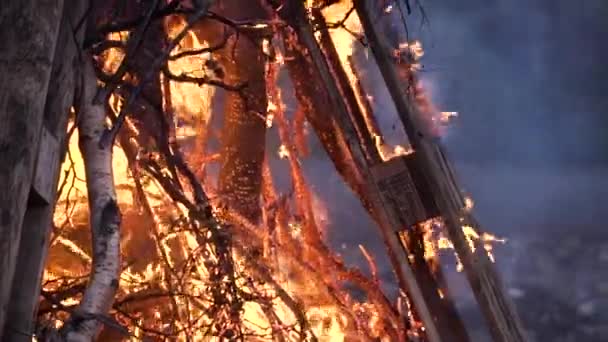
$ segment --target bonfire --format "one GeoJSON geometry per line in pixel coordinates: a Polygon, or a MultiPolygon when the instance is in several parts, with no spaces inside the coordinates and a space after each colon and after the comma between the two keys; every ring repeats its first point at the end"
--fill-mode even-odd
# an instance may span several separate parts
{"type": "MultiPolygon", "coordinates": [[[[66,156],[59,181],[48,259],[42,281],[35,336],[37,340],[108,341],[437,341],[449,331],[465,341],[467,337],[442,275],[438,251],[458,249],[466,239],[467,253],[460,267],[468,268],[471,256],[491,257],[492,244],[501,240],[479,229],[467,217],[473,205],[469,198],[454,200],[459,211],[458,232],[449,231],[455,220],[440,217],[447,205],[436,204],[418,188],[387,213],[391,195],[386,168],[419,167],[417,138],[412,140],[409,122],[404,122],[403,142],[389,144],[376,120],[373,88],[366,87],[365,72],[375,63],[369,54],[371,39],[357,1],[173,1],[110,1],[94,5],[80,23],[87,31],[80,57],[78,95],[70,112],[66,156]],[[397,294],[386,292],[374,256],[362,245],[358,247],[368,265],[349,266],[328,241],[329,229],[342,229],[331,224],[323,192],[314,188],[306,174],[307,158],[321,151],[345,184],[377,226],[387,248],[394,274],[391,285],[400,288],[397,294]]],[[[385,24],[389,54],[421,136],[439,140],[446,124],[457,113],[437,111],[417,76],[424,52],[419,41],[408,41],[403,27],[385,24]]],[[[377,20],[394,24],[409,10],[409,2],[379,1],[367,7],[377,20]]],[[[412,172],[411,178],[416,185],[420,176],[412,172]]],[[[348,234],[345,228],[331,234],[348,234]]]]}

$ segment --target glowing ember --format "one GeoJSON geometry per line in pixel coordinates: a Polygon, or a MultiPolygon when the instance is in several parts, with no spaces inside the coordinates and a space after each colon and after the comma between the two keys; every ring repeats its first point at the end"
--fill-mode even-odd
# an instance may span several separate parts
{"type": "Polygon", "coordinates": [[[472,198],[467,196],[464,197],[465,209],[468,213],[469,212],[473,209],[474,205],[474,202],[472,198]]]}
{"type": "Polygon", "coordinates": [[[266,126],[267,128],[271,128],[273,124],[274,114],[270,113],[268,113],[266,117],[266,122],[265,120],[266,126]]]}
{"type": "Polygon", "coordinates": [[[290,154],[288,148],[283,144],[281,144],[279,148],[278,153],[279,157],[282,159],[288,158],[290,154]]]}
{"type": "MultiPolygon", "coordinates": [[[[424,243],[424,253],[425,259],[430,260],[436,257],[439,251],[444,250],[454,251],[454,247],[450,239],[446,236],[443,227],[442,221],[438,219],[432,219],[422,223],[424,243]]],[[[472,226],[464,225],[462,229],[468,244],[471,251],[475,253],[477,243],[481,244],[492,262],[495,261],[493,253],[493,244],[498,243],[505,243],[506,239],[497,237],[488,233],[482,233],[481,237],[472,226]]],[[[457,271],[461,272],[463,267],[456,253],[454,253],[457,263],[457,271]]]]}
{"type": "Polygon", "coordinates": [[[446,124],[450,122],[452,118],[459,116],[457,112],[441,112],[440,115],[440,120],[442,124],[446,124]]]}
{"type": "Polygon", "coordinates": [[[407,155],[413,153],[414,151],[410,146],[406,146],[398,145],[391,147],[387,145],[382,143],[379,139],[376,139],[376,146],[381,157],[383,161],[387,161],[392,159],[396,157],[407,155]]]}

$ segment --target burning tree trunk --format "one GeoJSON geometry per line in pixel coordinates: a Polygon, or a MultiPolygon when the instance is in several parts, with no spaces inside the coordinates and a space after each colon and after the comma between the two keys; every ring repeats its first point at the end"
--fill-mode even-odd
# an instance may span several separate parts
{"type": "MultiPolygon", "coordinates": [[[[262,38],[252,33],[233,36],[218,54],[221,63],[224,67],[227,84],[239,84],[246,82],[247,86],[239,92],[228,91],[225,98],[224,123],[221,132],[221,166],[219,178],[219,193],[224,203],[254,222],[258,221],[261,214],[260,199],[266,128],[265,117],[268,105],[266,96],[265,77],[266,57],[262,49],[262,38]]],[[[221,13],[235,21],[262,19],[265,13],[258,0],[228,0],[221,3],[221,13]]]]}
{"type": "Polygon", "coordinates": [[[118,287],[118,278],[120,270],[120,224],[121,216],[116,201],[112,168],[112,145],[105,147],[100,146],[100,139],[106,128],[106,112],[104,104],[93,104],[93,99],[97,91],[97,81],[90,56],[86,56],[83,67],[84,77],[83,91],[84,103],[78,114],[79,144],[84,161],[87,185],[90,216],[90,228],[92,232],[93,252],[93,264],[88,286],[80,303],[62,329],[62,335],[69,341],[92,341],[102,327],[100,323],[111,307],[118,287]]]}

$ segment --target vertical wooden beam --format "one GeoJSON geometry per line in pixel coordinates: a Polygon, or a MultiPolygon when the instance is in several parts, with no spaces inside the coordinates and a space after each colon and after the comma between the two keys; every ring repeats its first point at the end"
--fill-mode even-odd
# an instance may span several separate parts
{"type": "Polygon", "coordinates": [[[55,46],[64,0],[45,0],[41,1],[27,0],[5,0],[0,9],[0,37],[3,47],[0,51],[0,74],[3,78],[0,87],[0,271],[0,338],[4,329],[13,276],[14,275],[23,219],[29,197],[42,124],[44,103],[49,83],[55,46]]]}
{"type": "Polygon", "coordinates": [[[64,150],[69,109],[74,99],[74,91],[80,76],[76,68],[80,55],[80,50],[84,33],[84,24],[78,32],[74,32],[87,7],[87,1],[75,0],[66,0],[56,45],[49,87],[44,108],[44,117],[32,187],[32,192],[23,223],[16,268],[18,272],[14,275],[4,336],[5,341],[32,341],[27,335],[34,332],[34,319],[38,304],[41,282],[46,259],[56,196],[56,191],[64,150]]]}
{"type": "Polygon", "coordinates": [[[480,228],[474,218],[465,210],[463,200],[454,176],[441,145],[431,137],[427,136],[415,107],[408,91],[406,82],[399,77],[390,53],[393,48],[386,42],[386,38],[378,27],[378,18],[373,17],[374,11],[368,0],[353,0],[356,10],[365,32],[370,47],[395,105],[411,144],[415,150],[421,167],[425,174],[431,191],[443,218],[449,235],[460,259],[477,300],[488,322],[494,340],[506,342],[527,341],[523,327],[511,301],[504,291],[500,279],[483,247],[478,243],[474,252],[470,249],[461,226],[468,223],[480,228]]]}

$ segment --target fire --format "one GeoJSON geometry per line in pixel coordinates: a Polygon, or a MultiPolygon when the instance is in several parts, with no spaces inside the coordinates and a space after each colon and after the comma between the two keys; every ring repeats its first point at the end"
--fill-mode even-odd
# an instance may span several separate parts
{"type": "Polygon", "coordinates": [[[468,213],[469,212],[473,209],[474,205],[474,202],[472,198],[468,196],[466,196],[464,197],[465,209],[468,213]]]}
{"type": "MultiPolygon", "coordinates": [[[[272,213],[273,218],[259,227],[227,209],[215,207],[215,197],[212,201],[214,215],[231,223],[231,230],[215,222],[194,221],[191,209],[171,198],[159,179],[168,178],[169,168],[161,170],[161,177],[143,176],[143,166],[147,157],[149,146],[136,146],[133,156],[124,140],[114,147],[113,168],[119,206],[124,213],[123,261],[117,307],[133,316],[114,312],[121,322],[135,327],[131,333],[142,340],[152,329],[164,334],[175,334],[178,340],[220,340],[220,335],[211,337],[201,329],[191,330],[197,324],[212,326],[214,319],[239,320],[248,332],[266,337],[290,327],[304,328],[290,299],[301,309],[312,327],[302,333],[308,341],[313,333],[322,341],[363,340],[362,331],[378,340],[386,340],[386,326],[403,324],[401,317],[406,316],[415,323],[409,301],[404,293],[400,294],[396,323],[391,311],[382,312],[381,305],[371,299],[361,304],[339,291],[339,282],[353,274],[336,255],[320,253],[318,246],[310,246],[312,240],[321,245],[324,228],[331,219],[322,197],[307,186],[298,160],[300,156],[289,140],[290,128],[282,114],[284,109],[279,92],[269,99],[265,123],[269,129],[275,120],[280,131],[284,129],[277,155],[289,162],[296,195],[293,202],[276,199],[264,202],[265,215],[272,213]],[[254,282],[253,277],[243,277],[233,281],[245,295],[262,294],[263,303],[251,300],[238,302],[234,311],[219,311],[218,317],[208,315],[210,294],[231,281],[230,276],[248,273],[253,269],[260,275],[268,272],[264,281],[254,282]],[[221,238],[229,239],[224,235],[230,235],[231,250],[227,253],[233,262],[234,271],[224,274],[214,283],[209,282],[222,258],[217,246],[210,243],[221,238]],[[272,239],[274,246],[252,265],[247,248],[261,240],[260,235],[272,239]],[[319,274],[322,266],[339,274],[319,274]]],[[[53,292],[63,289],[62,278],[83,278],[88,274],[91,255],[87,248],[86,197],[83,164],[78,151],[78,136],[76,132],[69,141],[69,159],[63,164],[62,187],[54,220],[58,228],[51,247],[51,261],[45,275],[45,292],[53,292]]],[[[214,87],[163,80],[164,111],[173,115],[172,132],[189,157],[204,156],[187,162],[208,160],[203,147],[210,117],[214,87]],[[198,140],[188,145],[188,140],[198,140]]],[[[172,74],[188,74],[198,78],[208,76],[212,56],[205,54],[188,56],[169,61],[168,67],[172,74]]],[[[362,32],[356,13],[343,23],[352,33],[338,29],[331,32],[342,63],[347,64],[355,39],[352,34],[362,32]]],[[[443,236],[440,221],[429,221],[424,236],[425,257],[434,257],[439,250],[452,248],[450,241],[443,236]]],[[[368,127],[373,134],[376,148],[384,160],[414,152],[406,145],[388,146],[367,117],[368,127]]],[[[491,256],[492,243],[505,241],[488,234],[476,235],[473,227],[463,226],[468,241],[480,241],[491,256]]],[[[352,5],[350,1],[342,1],[325,9],[325,17],[341,20],[352,5]]],[[[192,33],[172,53],[209,46],[192,33]]],[[[111,73],[123,57],[119,51],[111,50],[104,59],[104,69],[111,73]]],[[[264,52],[276,57],[274,62],[279,66],[284,62],[280,49],[273,50],[272,40],[264,40],[264,52]]],[[[178,16],[167,20],[167,32],[172,38],[185,24],[178,16]]],[[[176,177],[185,197],[193,198],[195,190],[187,188],[188,179],[180,175],[176,177]]],[[[403,46],[418,59],[424,54],[420,43],[414,42],[403,46]]],[[[359,247],[375,274],[373,258],[363,246],[359,247]]],[[[60,301],[69,308],[77,303],[78,295],[60,301]]],[[[141,134],[128,118],[125,127],[135,135],[141,134]]],[[[112,98],[112,110],[119,111],[121,99],[112,98]]],[[[205,183],[205,191],[213,197],[215,188],[205,183]]],[[[353,72],[346,68],[351,83],[358,81],[353,72]]],[[[226,301],[234,300],[237,295],[223,293],[226,301]]],[[[264,28],[268,24],[254,24],[253,28],[264,28]]],[[[59,325],[59,316],[54,318],[53,324],[59,325]]],[[[293,330],[287,334],[295,339],[293,330]]]]}
{"type": "MultiPolygon", "coordinates": [[[[353,73],[351,63],[349,59],[353,54],[354,44],[358,44],[356,35],[362,33],[362,26],[356,13],[352,12],[344,22],[344,28],[330,30],[331,37],[339,57],[353,89],[357,88],[358,77],[353,73]]],[[[385,142],[381,132],[378,131],[373,123],[371,116],[374,114],[363,110],[367,127],[374,140],[377,151],[384,162],[395,157],[409,154],[413,152],[412,148],[399,145],[391,146],[385,142]]],[[[328,22],[335,22],[342,21],[349,10],[353,6],[352,1],[342,1],[327,7],[323,10],[323,14],[328,22]]],[[[366,99],[357,98],[360,108],[365,109],[364,100],[371,102],[375,99],[368,93],[366,99]]],[[[415,52],[421,56],[423,53],[420,43],[412,45],[415,52]]],[[[384,10],[388,13],[392,11],[392,5],[390,5],[384,10]]]]}
{"type": "Polygon", "coordinates": [[[440,121],[442,124],[446,124],[450,122],[452,118],[459,116],[457,112],[441,112],[440,115],[440,121]]]}
{"type": "MultiPolygon", "coordinates": [[[[443,226],[443,222],[439,219],[432,219],[421,223],[424,234],[424,255],[427,260],[432,260],[438,255],[441,250],[447,250],[454,251],[454,247],[452,241],[447,237],[443,226]]],[[[495,258],[493,254],[493,248],[496,243],[506,243],[506,239],[497,237],[493,234],[487,233],[478,234],[476,229],[468,225],[463,225],[462,230],[472,253],[476,251],[476,245],[480,244],[484,249],[491,261],[495,263],[495,258]]],[[[457,271],[462,271],[463,267],[458,256],[454,253],[457,263],[457,271]]],[[[469,199],[472,207],[472,200],[469,199]]]]}
{"type": "Polygon", "coordinates": [[[279,157],[282,159],[288,158],[290,155],[290,153],[287,147],[283,144],[281,144],[279,148],[278,153],[279,157]]]}
{"type": "Polygon", "coordinates": [[[393,158],[410,154],[415,152],[410,146],[405,147],[401,145],[396,145],[392,147],[388,146],[380,141],[376,139],[376,147],[383,161],[387,161],[393,158]]]}

